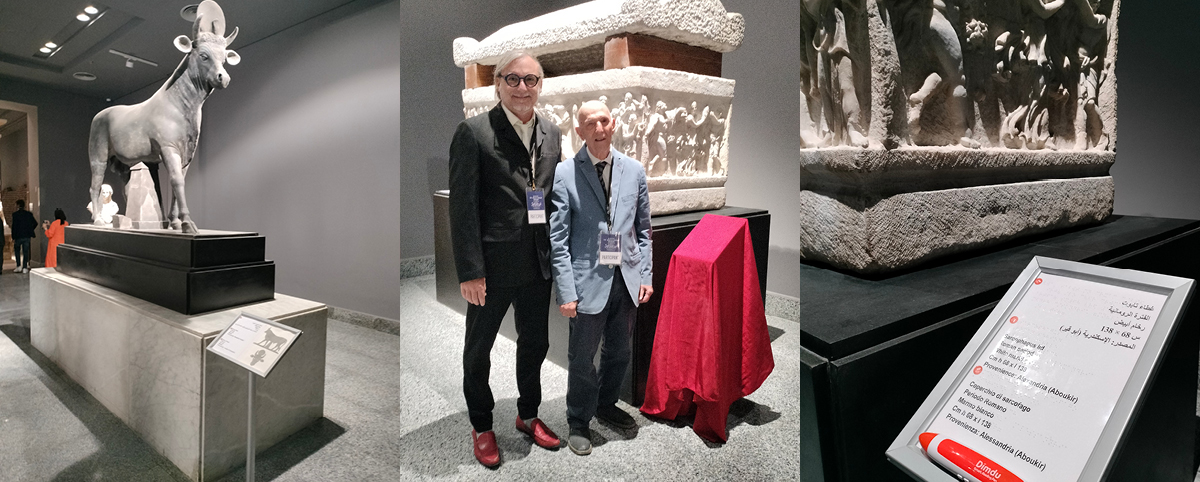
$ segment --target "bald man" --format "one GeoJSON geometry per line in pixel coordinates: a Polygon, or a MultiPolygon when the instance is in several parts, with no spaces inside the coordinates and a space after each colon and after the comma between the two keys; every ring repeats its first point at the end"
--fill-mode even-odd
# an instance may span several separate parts
{"type": "Polygon", "coordinates": [[[591,454],[590,423],[594,416],[618,428],[629,429],[636,427],[636,421],[615,404],[630,360],[630,334],[638,305],[647,301],[653,293],[652,282],[650,206],[645,172],[641,163],[618,152],[611,146],[615,123],[607,105],[598,101],[589,101],[579,108],[575,130],[585,145],[573,158],[557,164],[551,198],[552,207],[550,219],[551,267],[556,283],[560,313],[570,318],[567,412],[570,431],[568,446],[577,455],[591,454]],[[593,362],[602,338],[603,343],[599,371],[593,362]]]}

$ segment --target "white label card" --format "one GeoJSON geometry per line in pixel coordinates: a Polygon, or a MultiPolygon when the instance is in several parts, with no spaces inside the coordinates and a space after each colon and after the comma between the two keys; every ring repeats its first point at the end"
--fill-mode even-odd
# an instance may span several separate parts
{"type": "Polygon", "coordinates": [[[1167,295],[1042,272],[1014,306],[1006,321],[987,345],[926,431],[943,434],[1000,464],[1026,482],[1078,480],[1124,388],[1167,299],[1167,295]]]}
{"type": "Polygon", "coordinates": [[[526,190],[528,217],[530,224],[545,224],[547,221],[545,207],[545,193],[539,189],[526,190]]]}
{"type": "Polygon", "coordinates": [[[613,266],[621,264],[620,237],[618,234],[606,233],[602,232],[600,235],[599,247],[600,247],[598,263],[613,266]]]}
{"type": "Polygon", "coordinates": [[[275,322],[243,313],[207,346],[207,350],[223,357],[265,378],[301,333],[301,331],[275,322]]]}

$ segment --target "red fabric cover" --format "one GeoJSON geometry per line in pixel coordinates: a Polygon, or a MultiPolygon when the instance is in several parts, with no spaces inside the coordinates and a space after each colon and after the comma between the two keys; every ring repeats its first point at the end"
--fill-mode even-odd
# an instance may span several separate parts
{"type": "Polygon", "coordinates": [[[694,431],[706,440],[723,442],[727,439],[726,420],[731,403],[755,391],[773,370],[774,364],[748,222],[746,219],[706,214],[671,257],[655,335],[642,413],[670,420],[695,411],[694,431]]]}

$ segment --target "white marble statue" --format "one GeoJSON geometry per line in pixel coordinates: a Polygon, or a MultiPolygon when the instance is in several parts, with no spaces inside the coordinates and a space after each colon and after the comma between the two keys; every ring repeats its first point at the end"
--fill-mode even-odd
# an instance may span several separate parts
{"type": "Polygon", "coordinates": [[[100,189],[98,202],[99,200],[101,207],[98,211],[94,209],[94,204],[90,202],[87,206],[87,210],[92,214],[94,220],[93,224],[99,226],[111,227],[113,223],[113,216],[117,214],[119,210],[119,205],[112,199],[113,189],[109,184],[103,184],[100,189]]]}
{"type": "MultiPolygon", "coordinates": [[[[174,46],[186,55],[168,79],[147,101],[131,106],[121,105],[109,107],[97,114],[92,122],[89,138],[89,153],[91,172],[90,196],[93,203],[99,203],[101,186],[106,168],[112,165],[128,177],[128,167],[140,162],[166,165],[173,194],[169,217],[169,227],[187,233],[198,232],[186,203],[184,180],[186,169],[194,156],[200,132],[201,106],[214,90],[225,88],[231,80],[223,64],[235,65],[241,60],[237,53],[226,48],[237,37],[237,27],[229,37],[224,37],[225,19],[222,9],[212,0],[205,0],[197,6],[191,38],[182,34],[174,40],[174,46]]],[[[93,212],[93,220],[99,222],[100,212],[93,212]]]]}

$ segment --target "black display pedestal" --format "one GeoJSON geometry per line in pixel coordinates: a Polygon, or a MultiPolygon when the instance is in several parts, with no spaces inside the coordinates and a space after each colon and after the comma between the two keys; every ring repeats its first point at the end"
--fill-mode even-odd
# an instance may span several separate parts
{"type": "MultiPolygon", "coordinates": [[[[748,219],[762,295],[765,300],[767,277],[767,259],[769,251],[770,215],[766,210],[726,207],[722,209],[652,217],[653,281],[654,294],[648,302],[639,306],[633,334],[630,378],[622,398],[632,405],[640,406],[643,401],[652,347],[663,290],[672,253],[677,248],[705,214],[714,214],[748,219]]],[[[461,313],[465,313],[466,303],[460,292],[454,260],[449,224],[449,191],[436,191],[433,196],[435,215],[435,259],[436,295],[439,302],[461,313]]],[[[552,295],[549,319],[550,352],[546,358],[557,365],[567,367],[566,342],[569,335],[568,320],[559,314],[558,307],[552,295]]],[[[501,328],[501,334],[515,340],[515,331],[512,327],[511,311],[501,328]]]]}
{"type": "Polygon", "coordinates": [[[66,227],[64,242],[57,249],[59,271],[189,315],[228,308],[233,306],[274,299],[274,261],[265,260],[265,238],[255,233],[203,230],[192,236],[169,230],[125,230],[73,225],[66,227]]]}
{"type": "MultiPolygon", "coordinates": [[[[885,459],[884,453],[1016,277],[1035,255],[1196,279],[1200,277],[1200,221],[1115,216],[1103,224],[1021,242],[882,279],[867,279],[803,264],[801,270],[801,411],[802,481],[887,481],[911,479],[885,459]]],[[[1198,350],[1200,336],[1200,304],[1193,302],[1180,318],[1176,334],[1165,352],[1162,365],[1146,392],[1141,411],[1131,423],[1123,448],[1116,453],[1110,480],[1192,480],[1193,469],[1198,350]]]]}

